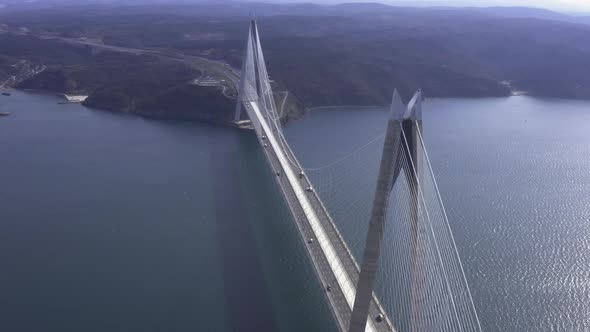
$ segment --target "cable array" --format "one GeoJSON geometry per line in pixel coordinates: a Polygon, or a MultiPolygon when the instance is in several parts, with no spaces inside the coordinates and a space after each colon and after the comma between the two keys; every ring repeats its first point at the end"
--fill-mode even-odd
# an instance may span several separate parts
{"type": "Polygon", "coordinates": [[[380,262],[381,271],[377,288],[392,320],[399,331],[481,331],[481,327],[448,220],[419,128],[417,125],[415,138],[417,142],[412,152],[409,143],[409,139],[403,129],[401,143],[404,153],[399,154],[400,173],[392,189],[387,219],[383,252],[380,262]]]}
{"type": "MultiPolygon", "coordinates": [[[[398,175],[391,193],[385,229],[385,236],[376,291],[398,331],[481,331],[480,324],[453,236],[419,127],[413,139],[418,143],[410,150],[409,139],[400,127],[401,136],[396,148],[401,150],[397,161],[398,175]]],[[[341,158],[320,167],[302,168],[332,218],[341,231],[350,249],[357,259],[361,257],[373,200],[384,135],[380,135],[341,158]]]]}
{"type": "MultiPolygon", "coordinates": [[[[400,135],[397,139],[393,156],[395,165],[394,180],[389,199],[378,279],[376,291],[397,331],[417,332],[422,331],[482,331],[460,258],[418,123],[414,122],[411,138],[402,125],[403,121],[413,121],[406,117],[398,122],[400,135]]],[[[263,146],[273,150],[267,157],[299,228],[306,241],[308,250],[319,250],[313,259],[317,269],[328,268],[331,273],[322,274],[327,287],[339,287],[343,296],[339,305],[353,307],[359,269],[348,252],[358,259],[362,256],[373,203],[385,134],[380,134],[341,157],[322,166],[305,168],[298,161],[283,133],[255,24],[248,40],[239,100],[250,104],[248,111],[263,146]]],[[[415,107],[419,110],[420,96],[419,92],[406,109],[410,116],[415,107]]]]}

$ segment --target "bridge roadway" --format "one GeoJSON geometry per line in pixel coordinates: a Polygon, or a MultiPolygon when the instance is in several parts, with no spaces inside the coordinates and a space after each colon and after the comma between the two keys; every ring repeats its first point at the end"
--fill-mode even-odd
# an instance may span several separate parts
{"type": "MultiPolygon", "coordinates": [[[[348,329],[352,307],[354,302],[355,286],[358,280],[359,272],[358,265],[315,191],[305,192],[304,188],[313,187],[306,176],[300,177],[295,174],[291,166],[292,161],[299,165],[295,156],[287,144],[280,144],[269,125],[263,126],[265,121],[256,104],[251,102],[245,102],[244,106],[250,118],[257,129],[256,132],[262,147],[266,143],[265,154],[275,175],[278,171],[277,181],[296,223],[318,277],[324,288],[324,293],[329,303],[340,330],[344,331],[348,329]],[[261,135],[265,135],[269,138],[263,141],[261,135]],[[331,287],[330,292],[326,291],[327,284],[331,287]],[[310,244],[309,239],[314,239],[310,244]]],[[[66,42],[86,45],[118,52],[141,54],[148,53],[169,58],[202,68],[206,68],[227,78],[237,89],[240,75],[237,71],[221,62],[195,56],[164,54],[157,50],[138,49],[97,43],[75,39],[59,38],[66,42]]],[[[377,298],[374,295],[370,310],[370,315],[366,331],[395,331],[377,298]],[[380,314],[384,316],[384,321],[378,322],[374,319],[380,314]]]]}
{"type": "MultiPolygon", "coordinates": [[[[341,331],[346,331],[349,325],[359,273],[359,267],[320,199],[315,191],[306,191],[306,188],[314,188],[305,175],[299,177],[299,169],[294,170],[292,166],[299,168],[297,160],[288,145],[281,142],[274,127],[268,125],[258,106],[257,102],[244,102],[246,111],[249,115],[261,145],[295,221],[305,246],[313,264],[317,275],[321,283],[324,294],[329,303],[338,326],[341,331]],[[330,290],[326,290],[329,284],[330,290]]],[[[373,295],[369,318],[366,331],[376,332],[395,331],[377,298],[373,295]],[[376,318],[380,315],[385,319],[378,322],[376,318]]]]}

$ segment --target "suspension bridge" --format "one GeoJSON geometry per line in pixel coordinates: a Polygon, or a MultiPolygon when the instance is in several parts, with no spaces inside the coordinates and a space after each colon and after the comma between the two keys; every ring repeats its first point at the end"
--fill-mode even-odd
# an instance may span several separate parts
{"type": "MultiPolygon", "coordinates": [[[[280,190],[291,213],[339,330],[352,332],[369,331],[481,331],[480,323],[422,137],[422,96],[419,90],[406,106],[398,93],[394,90],[388,121],[383,132],[345,157],[319,168],[306,168],[301,165],[285,138],[273,94],[262,50],[257,23],[252,19],[249,27],[241,71],[235,117],[236,124],[250,121],[280,190]],[[335,196],[329,194],[342,190],[333,182],[321,185],[326,173],[335,174],[332,170],[359,159],[374,160],[377,168],[375,183],[357,184],[372,189],[371,197],[365,205],[351,202],[353,223],[368,224],[366,239],[359,264],[337,227],[334,218],[345,218],[334,206],[335,196]],[[389,279],[380,287],[389,299],[386,306],[379,301],[376,290],[379,268],[388,270],[389,279]],[[366,152],[378,145],[382,145],[381,156],[367,157],[366,152]],[[384,233],[392,234],[389,241],[384,241],[384,233]]],[[[355,175],[348,174],[348,181],[354,181],[355,175]]]]}

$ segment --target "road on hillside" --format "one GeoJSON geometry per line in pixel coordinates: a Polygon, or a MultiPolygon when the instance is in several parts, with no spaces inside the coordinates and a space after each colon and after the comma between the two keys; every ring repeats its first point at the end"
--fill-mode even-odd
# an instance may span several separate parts
{"type": "Polygon", "coordinates": [[[184,63],[202,71],[206,71],[211,74],[222,77],[232,84],[233,87],[237,92],[240,78],[239,71],[233,68],[224,62],[212,60],[201,57],[179,53],[174,51],[153,49],[142,49],[110,45],[84,40],[68,38],[54,38],[71,44],[84,45],[100,49],[123,53],[128,53],[137,55],[144,54],[154,55],[160,57],[184,63]]]}

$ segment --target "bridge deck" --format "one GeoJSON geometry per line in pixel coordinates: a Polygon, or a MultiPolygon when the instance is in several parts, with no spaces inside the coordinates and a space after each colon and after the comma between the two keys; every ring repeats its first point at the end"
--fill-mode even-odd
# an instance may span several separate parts
{"type": "MultiPolygon", "coordinates": [[[[260,111],[256,102],[247,102],[245,107],[252,121],[259,140],[285,199],[293,216],[308,254],[313,264],[318,278],[323,286],[325,296],[329,303],[340,330],[345,332],[348,328],[354,299],[356,285],[359,275],[358,265],[315,191],[308,192],[304,188],[313,187],[306,176],[299,177],[293,167],[297,160],[288,146],[283,147],[271,126],[268,126],[260,111]],[[328,284],[331,289],[327,291],[328,284]]],[[[376,297],[373,297],[366,331],[394,331],[392,325],[376,297]],[[374,319],[380,314],[386,319],[378,322],[374,319]]]]}

